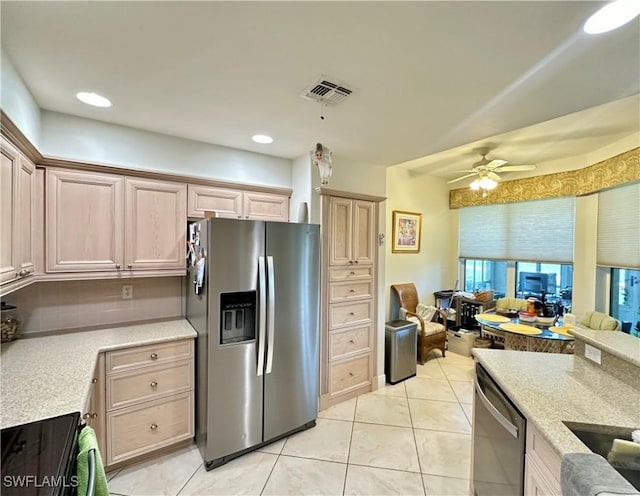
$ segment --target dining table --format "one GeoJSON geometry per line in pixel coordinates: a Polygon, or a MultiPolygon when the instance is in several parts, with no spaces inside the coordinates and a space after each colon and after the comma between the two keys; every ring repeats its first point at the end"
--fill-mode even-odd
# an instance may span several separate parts
{"type": "Polygon", "coordinates": [[[517,317],[510,317],[492,313],[475,314],[475,318],[481,327],[481,336],[503,341],[505,349],[521,351],[528,351],[558,353],[568,352],[573,348],[574,338],[568,331],[576,326],[564,325],[560,319],[553,323],[521,320],[517,317]]]}

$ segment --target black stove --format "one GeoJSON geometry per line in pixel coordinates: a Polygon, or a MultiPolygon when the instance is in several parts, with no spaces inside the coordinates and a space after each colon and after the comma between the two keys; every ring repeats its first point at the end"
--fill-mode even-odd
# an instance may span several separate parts
{"type": "Polygon", "coordinates": [[[77,454],[77,437],[80,421],[80,413],[76,412],[17,426],[1,429],[1,492],[3,496],[43,496],[74,495],[77,484],[75,463],[77,454]]]}

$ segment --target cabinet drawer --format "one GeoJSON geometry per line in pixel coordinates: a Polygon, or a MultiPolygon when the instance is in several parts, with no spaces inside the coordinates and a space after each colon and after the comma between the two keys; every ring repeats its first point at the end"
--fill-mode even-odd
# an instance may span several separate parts
{"type": "Polygon", "coordinates": [[[158,366],[144,368],[108,376],[106,387],[107,401],[107,410],[129,406],[138,402],[150,400],[193,389],[193,360],[184,360],[179,362],[158,366]]]}
{"type": "Polygon", "coordinates": [[[106,373],[108,374],[173,361],[181,359],[185,359],[193,357],[193,339],[168,342],[108,352],[106,354],[106,373]]]}
{"type": "Polygon", "coordinates": [[[360,352],[368,351],[370,348],[370,342],[371,326],[365,326],[352,329],[329,332],[329,358],[332,360],[343,358],[347,355],[360,352]]]}
{"type": "Polygon", "coordinates": [[[330,368],[330,394],[333,395],[339,394],[371,383],[370,376],[370,353],[363,356],[346,361],[332,364],[330,368]]]}
{"type": "Polygon", "coordinates": [[[329,325],[331,329],[346,325],[358,323],[370,323],[372,316],[372,300],[366,300],[367,301],[331,304],[330,308],[329,325]]]}
{"type": "Polygon", "coordinates": [[[373,266],[355,266],[353,267],[330,267],[330,281],[341,281],[348,280],[367,279],[372,278],[373,272],[373,266]]]}
{"type": "Polygon", "coordinates": [[[526,451],[527,455],[534,459],[538,466],[542,469],[546,470],[550,477],[554,478],[559,485],[561,476],[560,472],[561,466],[561,460],[559,456],[542,436],[532,424],[527,425],[526,442],[526,451]]]}
{"type": "Polygon", "coordinates": [[[358,281],[348,282],[332,283],[330,286],[330,303],[344,301],[351,299],[372,297],[372,282],[370,281],[358,281]]]}
{"type": "Polygon", "coordinates": [[[560,483],[549,476],[544,469],[540,468],[537,462],[533,458],[526,454],[525,461],[525,483],[524,494],[527,496],[561,496],[562,494],[560,483]]]}
{"type": "Polygon", "coordinates": [[[107,466],[193,437],[194,433],[194,401],[193,392],[188,392],[136,406],[108,413],[107,418],[109,437],[107,445],[107,466]]]}

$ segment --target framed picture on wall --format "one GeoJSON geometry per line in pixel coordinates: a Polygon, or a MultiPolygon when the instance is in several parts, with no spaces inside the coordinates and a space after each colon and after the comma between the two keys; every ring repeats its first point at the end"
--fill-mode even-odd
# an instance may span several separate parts
{"type": "Polygon", "coordinates": [[[392,220],[392,232],[393,238],[392,253],[417,253],[420,251],[421,229],[421,214],[403,211],[394,210],[392,220]]]}

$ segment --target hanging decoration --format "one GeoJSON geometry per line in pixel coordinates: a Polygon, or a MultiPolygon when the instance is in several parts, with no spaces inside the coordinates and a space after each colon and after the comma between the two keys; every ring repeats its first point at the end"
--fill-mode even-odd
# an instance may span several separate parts
{"type": "Polygon", "coordinates": [[[325,146],[321,143],[317,143],[314,152],[311,152],[313,165],[317,167],[318,169],[322,185],[327,185],[332,174],[332,154],[328,147],[325,146]]]}
{"type": "MultiPolygon", "coordinates": [[[[318,168],[321,181],[321,185],[329,185],[329,179],[332,174],[332,154],[328,147],[327,147],[321,143],[317,143],[314,151],[311,152],[311,157],[312,165],[318,168]]],[[[321,121],[324,121],[324,108],[325,102],[320,99],[320,117],[321,121]]]]}

